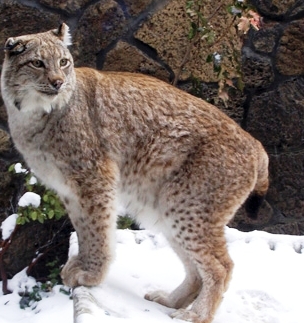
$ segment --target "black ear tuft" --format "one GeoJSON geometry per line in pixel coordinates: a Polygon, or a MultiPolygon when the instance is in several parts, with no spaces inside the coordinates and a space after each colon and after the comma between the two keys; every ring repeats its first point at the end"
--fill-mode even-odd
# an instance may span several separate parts
{"type": "Polygon", "coordinates": [[[17,40],[13,38],[8,38],[6,42],[4,48],[5,51],[8,51],[11,56],[15,55],[19,55],[20,54],[26,50],[26,46],[21,40],[17,40]]]}
{"type": "Polygon", "coordinates": [[[71,40],[71,36],[69,31],[69,27],[64,23],[62,23],[59,27],[58,29],[52,31],[54,35],[58,37],[64,44],[66,46],[68,46],[72,44],[71,40]]]}

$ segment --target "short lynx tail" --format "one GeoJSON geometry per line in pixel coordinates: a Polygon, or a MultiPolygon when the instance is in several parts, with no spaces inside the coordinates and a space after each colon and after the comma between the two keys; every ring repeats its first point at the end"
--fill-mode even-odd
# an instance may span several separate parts
{"type": "Polygon", "coordinates": [[[245,203],[245,209],[248,217],[253,219],[257,219],[259,209],[263,202],[265,198],[269,184],[268,173],[268,157],[261,145],[261,149],[259,155],[259,160],[257,180],[254,189],[251,193],[247,199],[245,203]]]}
{"type": "Polygon", "coordinates": [[[265,195],[260,195],[254,192],[250,194],[250,195],[246,201],[245,204],[245,208],[247,216],[252,219],[257,219],[260,206],[261,206],[265,198],[265,195]]]}

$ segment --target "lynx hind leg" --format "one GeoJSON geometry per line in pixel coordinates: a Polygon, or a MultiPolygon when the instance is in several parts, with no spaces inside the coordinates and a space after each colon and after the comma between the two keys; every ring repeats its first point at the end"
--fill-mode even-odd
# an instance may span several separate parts
{"type": "Polygon", "coordinates": [[[192,256],[194,263],[201,275],[203,283],[203,288],[195,300],[190,310],[179,310],[172,315],[173,317],[194,322],[204,323],[208,323],[212,322],[215,313],[222,300],[223,293],[227,290],[231,276],[233,267],[233,263],[228,253],[224,236],[218,236],[210,231],[209,230],[207,240],[204,242],[204,246],[192,249],[189,245],[189,252],[192,256]]]}
{"type": "Polygon", "coordinates": [[[231,276],[233,267],[233,263],[227,251],[226,242],[224,235],[224,228],[218,228],[214,229],[210,228],[206,225],[205,229],[202,233],[201,242],[193,242],[191,238],[173,242],[172,246],[185,266],[186,276],[182,284],[169,294],[159,291],[153,292],[146,295],[145,298],[149,300],[154,301],[168,307],[178,309],[171,316],[178,319],[199,323],[209,323],[213,320],[214,314],[222,299],[223,293],[227,290],[231,276]],[[186,308],[193,302],[191,309],[186,308]]]}
{"type": "Polygon", "coordinates": [[[202,280],[200,275],[197,269],[192,260],[183,249],[176,242],[171,239],[171,246],[178,256],[183,263],[185,269],[186,275],[182,283],[175,290],[168,294],[168,293],[161,291],[156,291],[146,294],[145,297],[148,300],[153,301],[165,306],[176,309],[181,308],[185,308],[192,303],[199,293],[202,287],[202,280]]]}
{"type": "Polygon", "coordinates": [[[224,230],[210,228],[206,227],[203,234],[202,242],[195,245],[189,241],[189,243],[184,244],[184,247],[187,252],[190,259],[192,259],[192,266],[196,268],[200,276],[202,287],[199,292],[190,309],[183,308],[179,309],[171,315],[174,318],[199,323],[208,323],[212,322],[216,310],[220,304],[222,299],[223,293],[227,290],[231,276],[233,267],[233,263],[228,253],[226,246],[226,241],[224,235],[224,230]]]}
{"type": "MultiPolygon", "coordinates": [[[[184,282],[175,290],[164,299],[164,295],[153,297],[158,302],[171,307],[180,308],[171,316],[179,319],[191,321],[197,323],[210,323],[213,319],[215,312],[219,305],[222,299],[223,293],[227,290],[231,276],[233,267],[233,263],[228,253],[224,231],[226,219],[232,217],[235,211],[235,203],[231,203],[230,195],[227,197],[227,201],[219,204],[211,200],[205,200],[204,196],[193,196],[190,188],[188,193],[187,190],[180,190],[181,193],[176,195],[170,199],[169,195],[164,194],[163,198],[166,204],[164,220],[166,224],[166,231],[174,240],[173,247],[185,265],[187,275],[184,282]],[[190,309],[185,308],[194,300],[190,309]]],[[[237,201],[241,204],[241,199],[237,201]]]]}

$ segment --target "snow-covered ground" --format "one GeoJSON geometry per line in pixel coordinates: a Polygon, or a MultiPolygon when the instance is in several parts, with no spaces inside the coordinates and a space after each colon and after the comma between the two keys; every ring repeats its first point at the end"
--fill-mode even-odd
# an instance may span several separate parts
{"type": "MultiPolygon", "coordinates": [[[[235,264],[232,280],[229,289],[225,294],[221,305],[215,316],[214,323],[304,323],[304,237],[277,235],[260,232],[243,233],[236,230],[227,228],[226,232],[229,250],[235,264]]],[[[95,323],[99,322],[108,323],[166,323],[175,322],[169,316],[172,310],[155,303],[144,300],[143,295],[150,290],[163,289],[169,291],[176,287],[183,279],[183,267],[162,236],[153,234],[148,231],[117,230],[117,255],[106,280],[102,285],[84,290],[90,293],[89,297],[93,296],[89,311],[80,315],[77,321],[83,323],[95,323]]],[[[9,281],[9,286],[14,292],[9,295],[0,295],[0,323],[55,323],[73,323],[73,302],[70,298],[59,291],[60,286],[56,286],[53,291],[40,301],[25,309],[20,309],[19,305],[20,297],[17,292],[35,285],[35,280],[25,275],[23,271],[9,281]]],[[[75,247],[76,241],[72,239],[72,251],[75,247]]]]}

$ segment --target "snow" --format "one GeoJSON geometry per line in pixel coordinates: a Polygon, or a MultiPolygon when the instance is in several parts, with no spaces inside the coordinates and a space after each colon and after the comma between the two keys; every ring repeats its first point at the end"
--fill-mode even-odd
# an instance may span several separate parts
{"type": "Polygon", "coordinates": [[[1,228],[2,232],[2,240],[4,240],[8,239],[15,228],[16,224],[16,219],[17,221],[18,214],[12,214],[3,221],[0,228],[1,228]]]}
{"type": "Polygon", "coordinates": [[[23,168],[22,164],[20,163],[16,163],[14,167],[16,173],[27,173],[28,171],[27,169],[23,168]]]}
{"type": "Polygon", "coordinates": [[[41,199],[40,195],[37,194],[32,192],[26,192],[19,200],[18,205],[22,207],[25,207],[31,205],[37,208],[40,205],[41,199]]]}
{"type": "MultiPolygon", "coordinates": [[[[213,323],[303,323],[304,311],[304,237],[271,234],[257,231],[246,233],[227,228],[226,233],[229,252],[235,264],[233,275],[230,285],[216,314],[213,323]]],[[[116,258],[104,283],[94,288],[87,288],[81,287],[74,290],[74,297],[81,297],[80,301],[88,304],[90,310],[79,313],[77,323],[95,323],[99,322],[108,323],[162,323],[183,322],[168,317],[173,310],[144,299],[145,293],[159,289],[171,291],[183,280],[184,272],[182,265],[161,234],[154,234],[148,231],[117,230],[117,251],[116,258]]],[[[13,294],[5,295],[0,294],[0,323],[36,323],[40,322],[49,323],[73,323],[73,302],[70,298],[59,291],[60,286],[56,286],[51,293],[25,310],[19,308],[20,297],[17,293],[26,288],[30,289],[35,283],[34,279],[26,276],[24,270],[9,281],[9,287],[13,290],[13,294]]],[[[77,253],[77,238],[74,233],[71,237],[70,255],[77,253]]]]}
{"type": "Polygon", "coordinates": [[[29,184],[32,185],[34,185],[38,183],[37,178],[35,176],[31,176],[30,181],[29,179],[29,184]]]}

